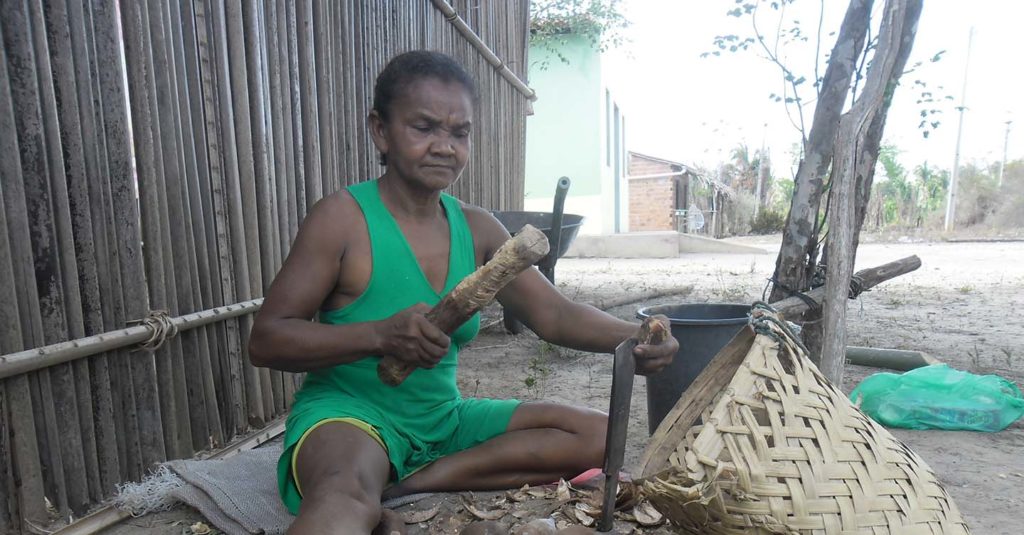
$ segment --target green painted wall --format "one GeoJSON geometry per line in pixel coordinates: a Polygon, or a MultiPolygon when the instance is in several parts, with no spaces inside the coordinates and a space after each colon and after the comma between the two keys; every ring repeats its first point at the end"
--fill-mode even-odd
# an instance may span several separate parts
{"type": "Polygon", "coordinates": [[[534,104],[534,114],[527,119],[525,195],[527,199],[552,197],[557,179],[561,176],[568,176],[572,181],[570,196],[596,195],[601,193],[601,178],[604,153],[602,149],[603,137],[604,104],[599,55],[584,38],[570,35],[561,52],[569,61],[568,65],[554,54],[542,47],[530,46],[529,84],[538,93],[538,100],[534,104]],[[540,65],[546,58],[548,67],[541,69],[540,65]]]}

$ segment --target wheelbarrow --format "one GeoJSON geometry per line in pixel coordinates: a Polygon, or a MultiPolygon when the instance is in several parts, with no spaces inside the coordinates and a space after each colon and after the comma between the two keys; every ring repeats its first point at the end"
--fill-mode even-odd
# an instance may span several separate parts
{"type": "MultiPolygon", "coordinates": [[[[561,177],[556,185],[553,212],[497,211],[492,213],[511,234],[515,234],[528,223],[544,232],[549,241],[551,251],[536,264],[542,273],[553,285],[555,281],[554,269],[558,259],[564,255],[574,240],[584,219],[581,215],[564,213],[564,203],[571,181],[566,177],[561,177]]],[[[506,310],[504,316],[504,326],[508,332],[517,334],[523,331],[523,325],[506,310]]]]}

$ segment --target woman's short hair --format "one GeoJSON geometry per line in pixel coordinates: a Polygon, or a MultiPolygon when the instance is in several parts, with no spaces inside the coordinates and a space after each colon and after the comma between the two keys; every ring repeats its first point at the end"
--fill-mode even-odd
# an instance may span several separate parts
{"type": "MultiPolygon", "coordinates": [[[[378,76],[374,88],[373,109],[384,121],[388,120],[392,103],[404,89],[420,79],[433,78],[446,83],[456,82],[464,87],[475,103],[478,96],[476,83],[467,71],[453,58],[440,52],[424,50],[417,50],[400,54],[391,59],[378,76]]],[[[386,154],[380,154],[380,163],[386,166],[386,154]]]]}

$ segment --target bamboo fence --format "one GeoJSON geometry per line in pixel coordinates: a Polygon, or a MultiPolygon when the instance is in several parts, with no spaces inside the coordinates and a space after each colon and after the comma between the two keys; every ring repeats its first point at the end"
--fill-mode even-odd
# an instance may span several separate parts
{"type": "Polygon", "coordinates": [[[307,210],[321,197],[382,172],[365,126],[375,75],[394,54],[419,47],[447,52],[462,62],[481,86],[472,158],[453,195],[489,209],[521,209],[524,183],[525,120],[534,94],[525,84],[528,19],[528,0],[379,0],[374,2],[313,0],[0,0],[0,356],[0,532],[20,532],[26,527],[79,516],[111,494],[119,482],[138,479],[157,463],[216,447],[287,412],[300,377],[250,366],[245,352],[252,315],[281,264],[307,210]],[[134,345],[161,329],[170,333],[154,351],[134,345]]]}

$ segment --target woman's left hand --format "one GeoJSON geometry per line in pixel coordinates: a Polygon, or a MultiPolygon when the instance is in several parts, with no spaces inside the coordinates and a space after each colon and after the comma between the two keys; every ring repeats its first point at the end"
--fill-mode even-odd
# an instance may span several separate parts
{"type": "MultiPolygon", "coordinates": [[[[653,344],[642,344],[637,346],[634,350],[634,356],[636,360],[636,374],[647,376],[657,373],[672,363],[674,357],[679,347],[679,343],[670,333],[661,343],[653,344]]],[[[668,324],[667,317],[665,323],[668,324]]]]}

